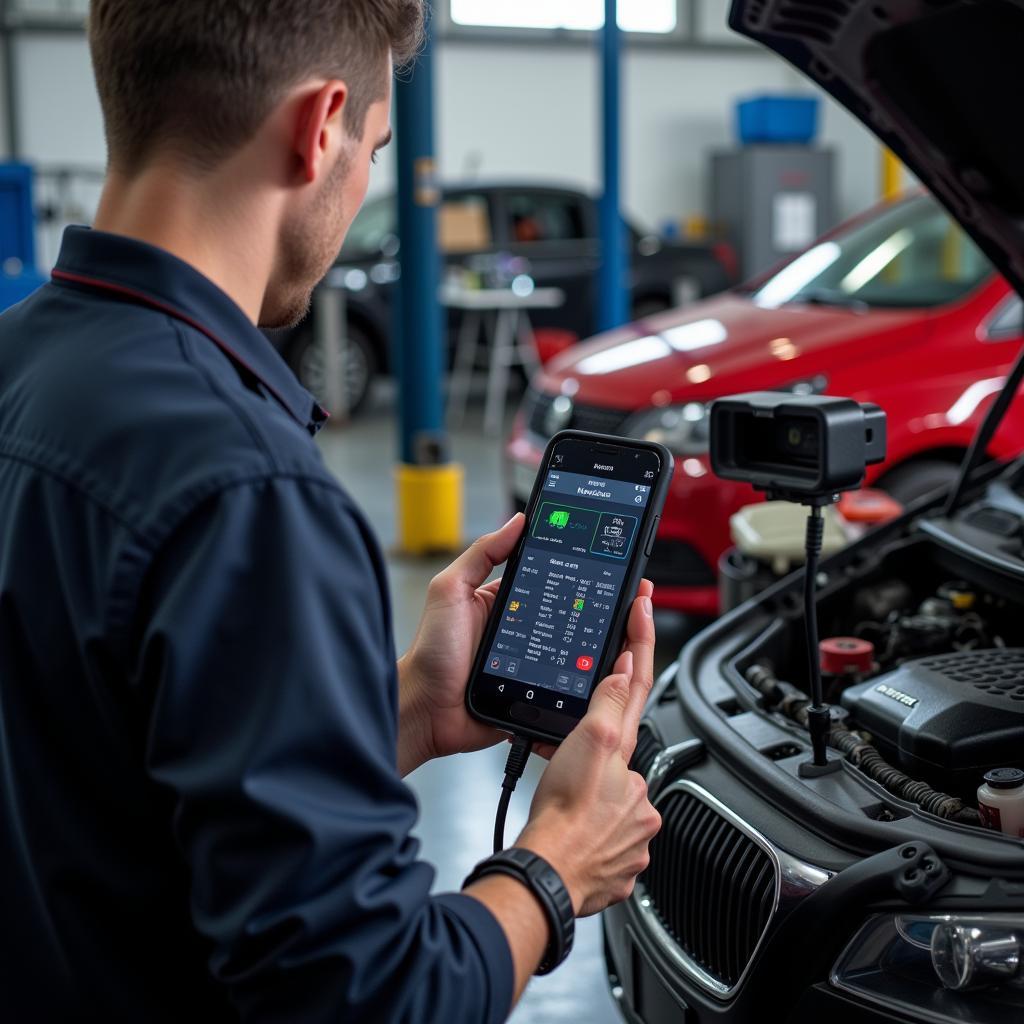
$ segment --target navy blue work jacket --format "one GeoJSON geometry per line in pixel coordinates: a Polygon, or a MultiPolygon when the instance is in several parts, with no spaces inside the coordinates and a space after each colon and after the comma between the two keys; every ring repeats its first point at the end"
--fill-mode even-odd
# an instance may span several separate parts
{"type": "Polygon", "coordinates": [[[312,436],[324,415],[261,333],[228,297],[197,271],[163,251],[121,236],[69,228],[52,282],[0,318],[0,1018],[6,1021],[200,1022],[479,1022],[503,1020],[511,1003],[513,969],[505,935],[484,905],[462,894],[430,896],[433,870],[417,858],[415,798],[396,772],[397,680],[384,565],[367,523],[324,466],[312,436]]]}

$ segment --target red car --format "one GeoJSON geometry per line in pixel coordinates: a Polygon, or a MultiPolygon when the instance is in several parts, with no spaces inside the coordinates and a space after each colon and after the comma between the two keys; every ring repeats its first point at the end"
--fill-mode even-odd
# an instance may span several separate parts
{"type": "MultiPolygon", "coordinates": [[[[999,390],[1022,338],[1022,304],[983,254],[929,195],[917,192],[893,204],[880,206],[844,225],[777,270],[749,284],[682,309],[655,315],[595,338],[558,358],[534,377],[507,444],[508,480],[514,505],[524,508],[544,446],[551,434],[566,427],[661,440],[676,452],[677,469],[650,566],[659,605],[698,615],[717,612],[717,563],[729,543],[729,515],[759,497],[749,487],[719,480],[708,472],[706,403],[719,396],[760,389],[832,393],[879,404],[888,414],[888,460],[869,471],[867,481],[905,502],[949,482],[989,402],[999,390]]],[[[1024,417],[1011,412],[990,448],[993,456],[1011,456],[1024,448],[1024,417]]]]}

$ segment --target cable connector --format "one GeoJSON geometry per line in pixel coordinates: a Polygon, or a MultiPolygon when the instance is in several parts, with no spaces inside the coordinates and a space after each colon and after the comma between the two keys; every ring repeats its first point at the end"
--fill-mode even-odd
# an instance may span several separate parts
{"type": "Polygon", "coordinates": [[[507,813],[512,794],[523,774],[533,748],[533,741],[517,735],[513,740],[506,762],[503,780],[501,784],[502,791],[495,816],[493,847],[495,853],[504,849],[504,832],[507,813]]]}
{"type": "Polygon", "coordinates": [[[813,507],[810,512],[806,523],[805,544],[805,554],[816,562],[822,551],[825,526],[821,508],[813,507]]]}

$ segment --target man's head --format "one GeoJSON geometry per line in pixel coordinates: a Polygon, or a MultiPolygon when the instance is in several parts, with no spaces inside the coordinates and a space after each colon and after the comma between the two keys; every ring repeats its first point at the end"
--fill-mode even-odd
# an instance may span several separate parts
{"type": "Polygon", "coordinates": [[[365,195],[372,154],[389,139],[391,67],[412,57],[421,39],[424,0],[91,0],[89,32],[94,67],[105,123],[111,172],[128,181],[161,164],[198,180],[228,171],[237,176],[238,187],[265,190],[274,194],[279,227],[273,269],[261,320],[272,327],[294,322],[307,310],[311,290],[330,265],[365,195]]]}

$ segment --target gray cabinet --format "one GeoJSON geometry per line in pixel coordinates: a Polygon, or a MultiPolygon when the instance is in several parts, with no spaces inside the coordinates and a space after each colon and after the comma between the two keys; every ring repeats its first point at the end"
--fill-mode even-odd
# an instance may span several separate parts
{"type": "Polygon", "coordinates": [[[803,250],[835,224],[834,179],[834,153],[830,150],[794,145],[749,145],[738,150],[713,153],[711,159],[711,213],[713,224],[737,249],[743,276],[748,277],[766,270],[782,260],[803,250]]]}

